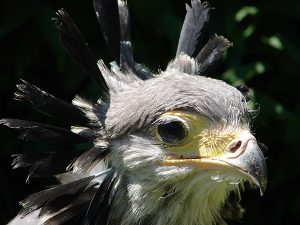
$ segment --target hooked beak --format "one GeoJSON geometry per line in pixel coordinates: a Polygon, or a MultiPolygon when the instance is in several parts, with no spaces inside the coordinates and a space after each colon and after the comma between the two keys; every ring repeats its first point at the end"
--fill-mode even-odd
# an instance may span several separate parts
{"type": "Polygon", "coordinates": [[[219,159],[222,161],[236,168],[252,182],[259,187],[260,191],[260,193],[262,196],[265,192],[267,184],[267,171],[266,164],[264,156],[255,139],[250,139],[247,143],[245,148],[241,154],[236,157],[231,158],[219,159]]]}
{"type": "Polygon", "coordinates": [[[164,165],[188,165],[196,167],[200,169],[221,170],[229,170],[235,172],[237,172],[245,178],[259,187],[261,196],[265,193],[267,182],[267,171],[265,159],[261,150],[258,145],[256,140],[254,136],[248,132],[242,132],[239,136],[230,143],[226,149],[225,153],[216,157],[194,158],[177,159],[170,157],[164,159],[164,165]]]}

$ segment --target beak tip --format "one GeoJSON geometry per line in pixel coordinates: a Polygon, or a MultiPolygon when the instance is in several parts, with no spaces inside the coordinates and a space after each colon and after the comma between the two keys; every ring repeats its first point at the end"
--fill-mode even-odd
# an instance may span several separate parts
{"type": "Polygon", "coordinates": [[[262,178],[258,181],[258,185],[257,186],[259,187],[260,191],[260,195],[263,196],[265,194],[267,186],[267,176],[263,176],[265,177],[260,177],[262,178]]]}
{"type": "Polygon", "coordinates": [[[248,143],[246,148],[243,154],[242,154],[236,158],[231,160],[232,161],[227,160],[232,164],[241,169],[251,183],[255,184],[260,190],[260,195],[263,196],[266,190],[267,184],[267,170],[265,158],[261,150],[257,144],[256,140],[250,140],[248,143]]]}
{"type": "Polygon", "coordinates": [[[266,191],[266,186],[267,188],[266,182],[265,184],[261,184],[259,185],[260,193],[261,196],[265,196],[264,195],[266,191]]]}
{"type": "Polygon", "coordinates": [[[254,178],[254,182],[260,190],[260,194],[262,197],[265,193],[267,186],[267,171],[266,162],[262,152],[255,141],[251,141],[249,144],[248,153],[248,167],[250,175],[254,178]]]}

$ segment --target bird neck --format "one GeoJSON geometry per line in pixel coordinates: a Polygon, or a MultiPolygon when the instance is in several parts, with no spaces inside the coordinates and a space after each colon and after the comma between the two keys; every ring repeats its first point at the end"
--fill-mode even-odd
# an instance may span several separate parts
{"type": "Polygon", "coordinates": [[[146,225],[152,224],[159,225],[211,225],[216,223],[222,221],[220,214],[225,201],[228,197],[228,182],[224,181],[220,182],[211,179],[212,174],[207,173],[204,175],[196,176],[192,175],[184,178],[178,178],[171,181],[158,181],[153,177],[144,177],[142,180],[130,177],[127,187],[127,190],[120,191],[122,198],[126,192],[128,197],[126,205],[121,211],[120,209],[120,200],[117,201],[118,211],[122,213],[122,225],[133,225],[137,224],[146,225]]]}

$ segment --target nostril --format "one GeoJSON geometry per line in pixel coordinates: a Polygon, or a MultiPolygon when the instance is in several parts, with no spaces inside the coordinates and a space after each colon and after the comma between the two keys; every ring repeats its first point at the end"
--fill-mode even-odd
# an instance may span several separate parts
{"type": "Polygon", "coordinates": [[[231,153],[235,153],[241,146],[242,145],[242,141],[238,141],[237,143],[236,141],[236,145],[235,143],[231,148],[230,146],[229,150],[231,153]]]}

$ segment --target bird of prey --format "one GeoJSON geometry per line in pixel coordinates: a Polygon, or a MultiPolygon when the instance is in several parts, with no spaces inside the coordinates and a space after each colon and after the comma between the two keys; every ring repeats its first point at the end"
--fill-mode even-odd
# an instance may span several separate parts
{"type": "Polygon", "coordinates": [[[96,61],[79,30],[64,9],[58,10],[54,20],[64,47],[91,77],[98,86],[101,97],[95,104],[77,95],[71,103],[63,101],[25,81],[17,85],[16,100],[29,101],[36,110],[70,125],[70,129],[36,122],[14,119],[2,119],[0,123],[14,129],[23,131],[21,138],[28,140],[37,140],[62,146],[58,150],[47,153],[14,155],[13,168],[29,167],[28,181],[34,177],[55,176],[60,183],[49,188],[29,196],[21,202],[22,210],[9,224],[31,224],[58,225],[73,224],[96,225],[203,225],[224,224],[229,220],[239,218],[243,212],[236,200],[243,189],[245,181],[259,188],[262,195],[265,191],[267,180],[265,159],[256,139],[251,133],[251,119],[252,112],[247,106],[247,100],[242,92],[222,81],[206,77],[217,65],[231,44],[225,37],[216,35],[204,43],[206,29],[209,21],[210,7],[207,2],[191,0],[191,4],[186,6],[187,12],[183,25],[175,58],[169,63],[166,69],[155,74],[134,60],[131,44],[130,24],[127,3],[122,0],[94,0],[94,8],[107,45],[114,60],[108,68],[102,60],[96,61]],[[88,150],[80,151],[85,146],[91,146],[88,150]]]}

